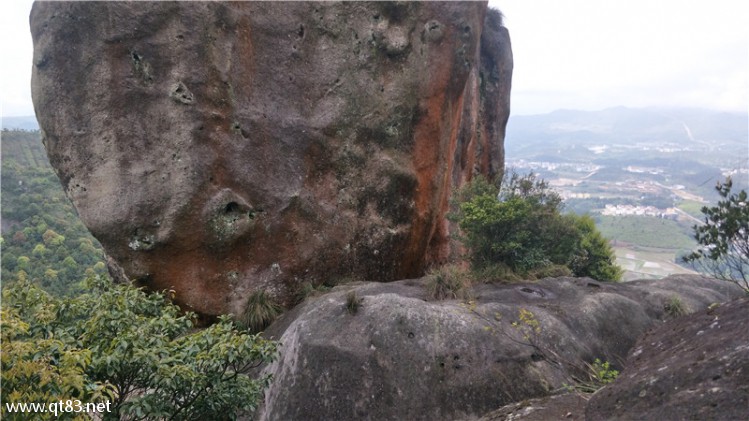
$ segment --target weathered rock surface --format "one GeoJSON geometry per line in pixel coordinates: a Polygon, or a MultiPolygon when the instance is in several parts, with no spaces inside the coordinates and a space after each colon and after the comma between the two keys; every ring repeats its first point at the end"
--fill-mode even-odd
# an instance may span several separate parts
{"type": "Polygon", "coordinates": [[[586,418],[590,420],[662,420],[669,419],[692,420],[743,420],[749,418],[749,298],[723,304],[708,310],[702,309],[694,314],[675,320],[649,332],[638,340],[628,357],[625,369],[616,381],[595,393],[586,406],[586,418]]]}
{"type": "Polygon", "coordinates": [[[99,240],[127,278],[153,289],[173,289],[180,306],[208,315],[242,311],[249,294],[262,288],[283,301],[301,281],[317,282],[328,277],[357,277],[378,282],[419,276],[427,265],[444,260],[449,250],[446,212],[450,191],[477,172],[493,177],[503,171],[503,136],[508,115],[512,58],[508,34],[497,11],[488,11],[485,2],[39,2],[32,7],[31,24],[34,46],[32,90],[36,112],[50,160],[84,223],[99,240]]]}
{"type": "Polygon", "coordinates": [[[579,421],[585,419],[585,407],[587,403],[588,396],[582,393],[571,392],[561,394],[548,396],[526,400],[507,405],[480,418],[479,421],[543,421],[560,420],[579,421]]]}
{"type": "Polygon", "coordinates": [[[331,419],[426,420],[472,419],[509,403],[546,395],[572,382],[571,375],[582,375],[574,365],[600,358],[619,367],[639,335],[668,317],[664,307],[674,296],[695,311],[742,295],[740,288],[726,282],[694,276],[673,276],[662,280],[612,284],[572,278],[545,279],[536,283],[512,285],[480,285],[472,289],[472,301],[427,301],[423,279],[381,284],[371,283],[346,286],[320,297],[309,299],[270,326],[266,334],[280,339],[283,345],[280,359],[265,370],[275,375],[259,418],[266,420],[327,420],[331,419]],[[347,297],[352,290],[362,302],[355,315],[347,309],[347,297]],[[530,311],[540,327],[537,332],[530,321],[520,321],[521,309],[530,311]]]}

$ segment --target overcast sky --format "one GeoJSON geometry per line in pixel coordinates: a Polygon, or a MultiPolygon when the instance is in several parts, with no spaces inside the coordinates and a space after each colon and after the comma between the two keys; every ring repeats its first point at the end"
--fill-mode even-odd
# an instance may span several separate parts
{"type": "MultiPolygon", "coordinates": [[[[490,0],[491,5],[502,10],[512,39],[515,62],[512,95],[512,114],[545,113],[559,108],[595,110],[613,106],[690,106],[747,112],[749,91],[749,2],[742,0],[490,0]]],[[[28,17],[32,2],[28,0],[0,0],[0,19],[2,114],[8,116],[33,115],[29,89],[32,57],[32,46],[28,26],[28,17]]]]}
{"type": "Polygon", "coordinates": [[[515,62],[512,92],[512,114],[527,114],[547,112],[558,108],[595,110],[613,106],[689,106],[746,112],[748,107],[749,41],[749,1],[739,0],[491,0],[490,5],[503,11],[512,42],[515,62]]]}

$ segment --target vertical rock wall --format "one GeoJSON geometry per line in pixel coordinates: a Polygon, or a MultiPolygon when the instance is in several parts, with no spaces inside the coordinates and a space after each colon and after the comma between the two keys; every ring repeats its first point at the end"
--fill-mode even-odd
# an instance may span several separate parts
{"type": "Polygon", "coordinates": [[[345,277],[387,281],[420,275],[428,265],[445,260],[448,250],[447,204],[451,191],[478,172],[493,177],[502,174],[504,129],[508,117],[512,59],[508,35],[499,15],[481,2],[347,2],[341,3],[263,2],[46,2],[34,4],[31,15],[34,54],[32,93],[49,158],[81,217],[125,278],[155,290],[172,289],[179,304],[206,316],[241,312],[252,292],[262,289],[286,303],[300,283],[345,277]]]}

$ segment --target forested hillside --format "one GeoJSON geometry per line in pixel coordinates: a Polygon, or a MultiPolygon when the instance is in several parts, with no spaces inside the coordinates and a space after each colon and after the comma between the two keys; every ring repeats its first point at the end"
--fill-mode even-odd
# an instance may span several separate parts
{"type": "Polygon", "coordinates": [[[38,131],[2,130],[2,282],[5,287],[22,278],[32,281],[54,295],[69,295],[80,292],[82,280],[93,274],[107,275],[101,246],[90,234],[79,219],[63,190],[47,159],[38,131]]]}

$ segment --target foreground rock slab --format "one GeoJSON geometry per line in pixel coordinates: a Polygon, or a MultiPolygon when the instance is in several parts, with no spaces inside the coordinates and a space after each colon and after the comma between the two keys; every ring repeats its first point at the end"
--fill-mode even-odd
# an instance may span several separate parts
{"type": "Polygon", "coordinates": [[[701,420],[741,420],[749,418],[749,299],[745,298],[699,311],[654,329],[639,339],[628,357],[625,370],[616,381],[593,395],[586,408],[586,418],[590,420],[664,420],[668,419],[701,420]]]}
{"type": "Polygon", "coordinates": [[[507,404],[550,394],[570,383],[573,375],[581,376],[579,363],[599,358],[619,367],[638,337],[652,327],[671,317],[667,311],[668,303],[676,298],[693,311],[704,310],[712,303],[728,301],[743,294],[740,288],[726,282],[695,276],[673,276],[659,281],[639,281],[623,284],[600,283],[589,279],[561,278],[517,285],[478,285],[471,291],[472,299],[434,302],[427,299],[424,279],[381,284],[360,284],[340,287],[333,292],[308,300],[284,316],[266,331],[267,335],[280,339],[283,345],[280,359],[265,370],[274,376],[259,418],[265,420],[327,420],[331,419],[426,420],[472,419],[507,404]]]}
{"type": "Polygon", "coordinates": [[[450,249],[446,211],[450,192],[478,172],[492,178],[504,172],[503,142],[509,107],[512,61],[509,36],[497,11],[488,11],[486,2],[36,2],[30,15],[34,49],[32,92],[36,113],[50,161],[83,221],[111,257],[113,274],[154,290],[173,290],[178,304],[203,315],[242,314],[250,296],[261,289],[277,301],[289,304],[295,288],[304,282],[318,283],[329,277],[356,277],[373,281],[388,281],[420,276],[426,266],[444,261],[450,249]]]}

